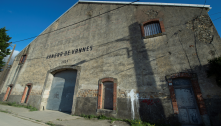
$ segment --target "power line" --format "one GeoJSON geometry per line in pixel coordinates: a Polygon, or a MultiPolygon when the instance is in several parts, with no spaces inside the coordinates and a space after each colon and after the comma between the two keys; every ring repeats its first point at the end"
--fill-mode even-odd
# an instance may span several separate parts
{"type": "Polygon", "coordinates": [[[104,15],[105,14],[113,11],[121,8],[125,6],[129,5],[138,1],[140,0],[135,0],[137,1],[134,1],[129,4],[124,5],[116,8],[108,11],[101,14],[99,14],[95,16],[85,19],[75,23],[69,25],[55,30],[42,34],[41,34],[37,36],[35,36],[25,39],[13,42],[11,43],[15,43],[27,40],[38,37],[39,36],[45,35],[59,30],[72,26],[80,23],[86,21],[97,17],[101,15],[104,15]]]}
{"type": "Polygon", "coordinates": [[[206,3],[206,0],[205,0],[204,5],[199,16],[201,15],[204,7],[206,3]]]}
{"type": "Polygon", "coordinates": [[[216,18],[215,20],[211,20],[214,21],[220,19],[221,17],[218,17],[220,18],[216,18]]]}
{"type": "Polygon", "coordinates": [[[217,13],[210,14],[210,16],[215,15],[221,13],[221,12],[217,12],[217,13]]]}
{"type": "MultiPolygon", "coordinates": [[[[93,17],[80,21],[69,25],[55,30],[42,34],[41,34],[37,36],[35,36],[21,40],[19,40],[11,43],[16,43],[31,39],[35,38],[39,36],[45,35],[56,31],[61,30],[68,27],[75,25],[88,20],[99,16],[110,12],[118,9],[128,5],[129,4],[125,5],[124,5],[109,11],[105,12],[101,14],[99,14],[93,17]]],[[[185,25],[186,23],[182,24],[176,25],[175,26],[171,26],[171,27],[175,27],[181,25],[185,25]]],[[[136,1],[129,3],[131,4],[140,0],[136,0],[136,1]]],[[[211,21],[214,21],[219,19],[221,18],[217,18],[217,19],[211,21]]],[[[205,0],[204,5],[205,7],[206,0],[205,0]]],[[[169,27],[164,27],[167,28],[171,28],[169,27]]],[[[200,15],[201,15],[202,11],[201,11],[200,15]]],[[[219,13],[221,13],[220,11],[219,13]]]]}

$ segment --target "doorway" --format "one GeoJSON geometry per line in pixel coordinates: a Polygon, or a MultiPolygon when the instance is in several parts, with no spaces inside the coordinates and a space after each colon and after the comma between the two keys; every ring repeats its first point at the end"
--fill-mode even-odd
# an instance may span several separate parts
{"type": "Polygon", "coordinates": [[[26,84],[24,91],[22,96],[21,103],[27,103],[28,101],[29,96],[31,92],[32,84],[30,83],[28,84],[26,84]]]}
{"type": "Polygon", "coordinates": [[[175,93],[175,95],[178,107],[178,112],[179,110],[178,116],[179,120],[183,125],[192,126],[192,125],[197,126],[201,124],[203,124],[202,123],[196,101],[192,87],[190,79],[186,78],[177,78],[172,80],[175,93]]]}
{"type": "Polygon", "coordinates": [[[77,74],[77,71],[73,70],[66,70],[64,71],[59,72],[55,74],[54,73],[54,77],[52,83],[51,88],[47,102],[47,104],[46,109],[60,111],[70,113],[72,109],[73,102],[73,98],[75,86],[77,74]]]}
{"type": "Polygon", "coordinates": [[[27,103],[28,99],[30,93],[31,85],[27,85],[27,91],[25,99],[25,102],[23,103],[27,103]]]}
{"type": "Polygon", "coordinates": [[[7,89],[6,93],[4,97],[3,101],[7,101],[11,93],[12,89],[13,86],[9,86],[7,89]]]}

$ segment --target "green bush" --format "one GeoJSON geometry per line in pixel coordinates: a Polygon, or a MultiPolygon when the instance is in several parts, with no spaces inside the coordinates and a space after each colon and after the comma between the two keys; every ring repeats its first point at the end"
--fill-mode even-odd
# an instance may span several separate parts
{"type": "Polygon", "coordinates": [[[211,60],[208,60],[209,66],[207,72],[207,77],[215,76],[217,85],[220,86],[221,86],[221,56],[216,58],[215,58],[211,60]]]}

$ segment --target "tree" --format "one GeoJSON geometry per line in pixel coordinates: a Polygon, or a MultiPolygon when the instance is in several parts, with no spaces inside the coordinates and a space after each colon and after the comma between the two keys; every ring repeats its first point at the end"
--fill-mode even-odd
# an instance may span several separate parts
{"type": "Polygon", "coordinates": [[[207,71],[207,75],[208,77],[213,76],[215,76],[217,84],[217,85],[221,87],[221,56],[219,57],[218,57],[208,61],[209,63],[209,69],[207,71]]]}
{"type": "Polygon", "coordinates": [[[7,35],[6,31],[9,31],[5,29],[5,26],[4,28],[0,28],[0,71],[5,64],[5,61],[4,63],[3,58],[10,54],[10,49],[8,48],[11,43],[9,43],[9,40],[12,38],[8,36],[10,35],[7,35]]]}

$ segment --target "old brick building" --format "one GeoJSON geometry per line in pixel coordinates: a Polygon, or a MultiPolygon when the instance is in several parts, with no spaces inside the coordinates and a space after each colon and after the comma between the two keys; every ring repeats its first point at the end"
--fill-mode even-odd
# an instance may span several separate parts
{"type": "Polygon", "coordinates": [[[79,1],[48,27],[34,40],[16,57],[9,74],[5,82],[0,96],[3,101],[15,102],[30,105],[36,107],[40,110],[50,109],[51,110],[63,111],[78,115],[82,114],[91,115],[89,114],[97,115],[101,114],[118,118],[139,119],[151,122],[158,123],[177,124],[178,121],[184,124],[191,125],[199,125],[203,124],[208,125],[221,125],[220,119],[221,111],[219,105],[221,102],[221,88],[217,86],[214,78],[207,78],[206,73],[206,68],[208,60],[221,55],[221,40],[207,12],[212,8],[208,5],[170,4],[137,2],[133,3],[125,2],[109,2],[87,1],[79,1]]]}

